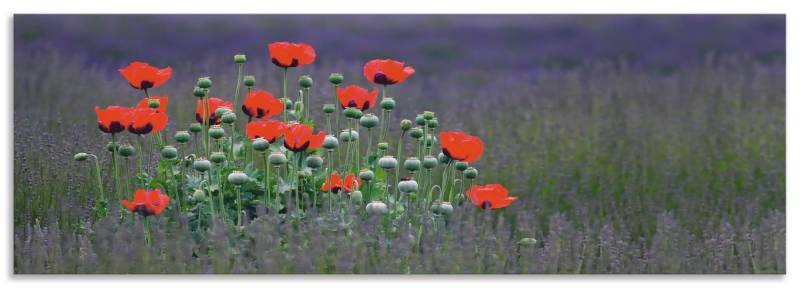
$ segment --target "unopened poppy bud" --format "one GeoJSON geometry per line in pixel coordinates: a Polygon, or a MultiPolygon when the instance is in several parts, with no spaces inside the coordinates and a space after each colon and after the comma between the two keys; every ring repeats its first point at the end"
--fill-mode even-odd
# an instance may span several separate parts
{"type": "Polygon", "coordinates": [[[359,122],[361,126],[369,129],[370,128],[376,127],[379,123],[379,119],[376,115],[369,113],[363,116],[359,121],[359,122]]]}
{"type": "Polygon", "coordinates": [[[148,102],[148,107],[151,108],[155,109],[159,107],[160,107],[160,101],[157,99],[149,99],[148,102]]]}
{"type": "Polygon", "coordinates": [[[423,126],[426,124],[426,121],[423,115],[422,114],[418,114],[415,119],[415,123],[418,125],[423,126]]]}
{"type": "Polygon", "coordinates": [[[124,157],[129,157],[135,155],[136,151],[134,147],[132,145],[128,144],[124,144],[120,146],[119,151],[120,155],[124,157]]]}
{"type": "Polygon", "coordinates": [[[178,155],[178,150],[173,146],[164,146],[161,151],[161,156],[166,159],[175,159],[178,155]]]}
{"type": "Polygon", "coordinates": [[[285,154],[281,152],[274,152],[269,155],[268,160],[271,165],[278,166],[285,164],[287,162],[287,158],[285,154]]]}
{"type": "Polygon", "coordinates": [[[235,122],[236,122],[237,118],[236,114],[232,112],[227,112],[229,113],[225,113],[222,117],[222,122],[227,124],[231,124],[235,122]]]}
{"type": "Polygon", "coordinates": [[[437,157],[438,161],[443,164],[447,164],[450,163],[452,159],[443,153],[440,152],[437,157]]]}
{"type": "Polygon", "coordinates": [[[293,104],[292,100],[287,98],[288,99],[284,99],[284,106],[286,110],[292,110],[293,108],[293,104]]]}
{"type": "Polygon", "coordinates": [[[363,196],[361,191],[357,190],[350,192],[349,195],[351,200],[357,203],[361,203],[362,199],[363,201],[363,196]]]}
{"type": "Polygon", "coordinates": [[[463,172],[466,178],[469,179],[473,179],[477,178],[478,174],[478,170],[477,169],[473,167],[469,167],[463,172]]]}
{"type": "Polygon", "coordinates": [[[381,142],[377,144],[377,148],[381,151],[386,151],[388,149],[389,145],[387,142],[381,142]]]}
{"type": "Polygon", "coordinates": [[[188,131],[177,131],[174,136],[174,140],[179,143],[185,143],[189,141],[190,139],[190,135],[188,131]]]}
{"type": "Polygon", "coordinates": [[[428,121],[433,119],[435,115],[434,112],[429,111],[425,111],[424,110],[423,115],[424,120],[428,121]]]}
{"type": "Polygon", "coordinates": [[[83,161],[87,160],[89,156],[87,153],[81,152],[76,154],[75,154],[73,158],[76,161],[83,161]]]}
{"type": "Polygon", "coordinates": [[[359,179],[360,179],[364,181],[372,181],[370,180],[374,179],[375,175],[373,171],[366,169],[364,169],[360,171],[358,175],[359,179]]]}
{"type": "Polygon", "coordinates": [[[335,108],[334,104],[324,104],[323,107],[323,112],[327,114],[331,114],[331,113],[335,112],[335,108]]]}
{"type": "Polygon", "coordinates": [[[359,136],[358,132],[352,129],[345,129],[340,133],[339,138],[343,140],[341,141],[347,142],[351,142],[358,141],[359,137],[359,136]]]}
{"type": "Polygon", "coordinates": [[[255,85],[255,77],[251,75],[248,75],[243,77],[243,81],[246,87],[251,87],[255,85]]]}
{"type": "Polygon", "coordinates": [[[382,215],[388,212],[388,208],[386,204],[381,201],[372,201],[371,203],[367,204],[366,209],[367,213],[371,215],[382,215]]]}
{"type": "Polygon", "coordinates": [[[216,164],[220,164],[224,162],[226,159],[225,153],[217,151],[219,152],[214,152],[209,156],[209,160],[214,163],[216,164]]]}
{"type": "Polygon", "coordinates": [[[338,139],[335,137],[331,135],[325,136],[322,147],[328,150],[333,150],[337,148],[339,144],[338,139]]]}
{"type": "Polygon", "coordinates": [[[214,111],[216,117],[221,117],[227,113],[231,112],[229,108],[223,106],[216,109],[215,112],[214,111]]]}
{"type": "Polygon", "coordinates": [[[206,89],[210,88],[212,86],[212,82],[210,78],[208,77],[201,77],[203,78],[199,78],[197,82],[197,87],[201,88],[206,89]]]}
{"type": "Polygon", "coordinates": [[[387,110],[392,110],[395,108],[396,104],[395,100],[393,98],[387,97],[382,100],[380,104],[382,109],[387,110]]]}
{"type": "Polygon", "coordinates": [[[458,161],[455,163],[455,167],[458,171],[462,171],[462,172],[468,168],[468,163],[462,161],[458,161]]]}
{"type": "Polygon", "coordinates": [[[195,170],[202,173],[208,171],[211,167],[211,163],[210,161],[203,158],[198,158],[200,159],[195,160],[192,165],[195,170]]]}
{"type": "Polygon", "coordinates": [[[421,161],[418,158],[414,157],[409,157],[404,161],[403,165],[405,169],[411,171],[415,171],[419,170],[421,165],[421,161]]]}
{"type": "Polygon", "coordinates": [[[413,193],[418,192],[418,183],[414,180],[410,178],[403,178],[398,184],[398,190],[403,193],[413,193]]]}
{"type": "Polygon", "coordinates": [[[392,156],[387,155],[382,157],[378,160],[378,166],[382,168],[388,170],[396,168],[397,164],[397,159],[392,156]]]}
{"type": "Polygon", "coordinates": [[[313,83],[313,79],[308,75],[303,75],[299,77],[298,81],[298,85],[303,88],[308,88],[312,87],[313,83]]]}
{"type": "Polygon", "coordinates": [[[119,145],[117,143],[113,142],[109,142],[106,146],[106,148],[108,151],[113,153],[118,147],[119,145]]]}
{"type": "Polygon", "coordinates": [[[536,245],[537,241],[537,240],[533,238],[529,238],[525,237],[527,238],[523,238],[518,241],[517,244],[521,246],[532,246],[536,245]]]}
{"type": "Polygon", "coordinates": [[[234,62],[240,64],[247,62],[246,55],[242,54],[236,54],[238,55],[234,55],[234,62]]]}
{"type": "Polygon", "coordinates": [[[454,208],[450,202],[442,202],[439,207],[438,212],[438,214],[445,215],[449,215],[453,213],[454,208]]]}
{"type": "Polygon", "coordinates": [[[311,168],[314,169],[320,168],[323,164],[323,158],[318,155],[310,155],[306,160],[306,165],[311,168]]]}
{"type": "Polygon", "coordinates": [[[350,118],[354,118],[352,119],[358,118],[359,114],[361,114],[361,111],[356,108],[351,107],[346,109],[345,108],[344,113],[345,117],[350,118]]]}
{"type": "Polygon", "coordinates": [[[329,80],[330,83],[334,85],[338,85],[342,84],[344,79],[342,74],[338,73],[331,73],[328,80],[329,80]]]}
{"type": "Polygon", "coordinates": [[[224,128],[223,128],[219,125],[213,125],[209,128],[208,132],[210,137],[214,139],[218,139],[223,137],[225,134],[224,128]]]}
{"type": "Polygon", "coordinates": [[[438,161],[435,157],[428,155],[427,155],[423,158],[422,162],[422,166],[427,169],[432,169],[436,167],[438,163],[438,161]]]}
{"type": "Polygon", "coordinates": [[[196,134],[201,132],[202,131],[202,127],[200,123],[191,123],[189,127],[189,131],[196,134]]]}
{"type": "Polygon", "coordinates": [[[252,146],[255,151],[257,151],[261,152],[265,151],[269,148],[270,144],[268,141],[262,138],[257,138],[252,142],[252,146]]]}
{"type": "Polygon", "coordinates": [[[434,119],[428,120],[426,125],[427,125],[428,128],[434,128],[438,127],[438,121],[435,117],[434,119]]]}
{"type": "Polygon", "coordinates": [[[234,171],[228,175],[228,182],[234,185],[241,185],[245,183],[249,180],[249,178],[246,174],[241,171],[234,171]]]}
{"type": "Polygon", "coordinates": [[[196,201],[197,202],[201,202],[205,201],[206,197],[204,190],[198,189],[194,191],[194,192],[192,195],[192,200],[196,201]]]}
{"type": "Polygon", "coordinates": [[[207,92],[206,91],[205,89],[199,87],[195,87],[193,91],[193,95],[200,98],[205,97],[207,92]]]}
{"type": "Polygon", "coordinates": [[[411,137],[415,139],[419,139],[419,138],[423,137],[424,133],[423,129],[422,129],[418,127],[414,127],[409,132],[411,137]]]}
{"type": "Polygon", "coordinates": [[[403,119],[400,123],[400,127],[402,131],[407,131],[411,128],[413,123],[409,120],[407,119],[403,119]]]}

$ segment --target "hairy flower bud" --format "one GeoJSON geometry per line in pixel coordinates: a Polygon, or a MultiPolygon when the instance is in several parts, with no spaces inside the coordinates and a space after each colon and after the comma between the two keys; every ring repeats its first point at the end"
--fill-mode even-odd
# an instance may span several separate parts
{"type": "Polygon", "coordinates": [[[161,156],[166,159],[175,159],[178,155],[178,150],[173,146],[164,146],[161,151],[161,156]]]}
{"type": "Polygon", "coordinates": [[[342,84],[344,79],[342,74],[340,73],[331,73],[328,80],[329,80],[330,83],[334,85],[338,85],[342,84]]]}
{"type": "Polygon", "coordinates": [[[361,191],[357,190],[350,192],[349,195],[350,199],[353,201],[357,203],[361,203],[363,199],[363,196],[361,191]]]}
{"type": "Polygon", "coordinates": [[[205,192],[201,189],[196,189],[192,195],[192,200],[196,201],[197,202],[202,202],[206,200],[206,196],[205,192]]]}
{"type": "Polygon", "coordinates": [[[416,124],[422,126],[426,125],[426,121],[423,115],[424,114],[420,114],[416,116],[415,121],[416,124]]]}
{"type": "Polygon", "coordinates": [[[185,143],[189,141],[190,139],[190,135],[188,131],[177,131],[174,136],[174,140],[179,143],[185,143]]]}
{"type": "Polygon", "coordinates": [[[425,111],[424,110],[423,115],[424,120],[429,121],[433,119],[435,115],[434,112],[429,111],[425,111]]]}
{"type": "Polygon", "coordinates": [[[340,133],[339,138],[343,140],[341,141],[348,142],[353,142],[358,141],[359,137],[359,135],[357,131],[352,129],[345,129],[340,133]]]}
{"type": "Polygon", "coordinates": [[[435,119],[428,120],[427,123],[427,127],[430,128],[437,128],[438,126],[438,122],[437,118],[433,118],[435,119]]]}

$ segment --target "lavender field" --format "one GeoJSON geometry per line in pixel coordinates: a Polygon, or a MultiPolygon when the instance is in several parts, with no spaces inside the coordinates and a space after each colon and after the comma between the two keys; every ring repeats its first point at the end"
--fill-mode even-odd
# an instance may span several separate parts
{"type": "MultiPolygon", "coordinates": [[[[336,15],[15,15],[14,20],[14,118],[13,265],[15,274],[237,273],[327,273],[468,274],[539,273],[745,273],[784,274],[786,270],[786,128],[785,16],[781,15],[336,15]],[[212,77],[214,96],[231,101],[238,82],[234,54],[247,54],[244,74],[254,76],[258,87],[280,96],[284,72],[271,63],[266,44],[277,41],[305,42],[315,46],[316,62],[291,70],[290,89],[297,91],[297,77],[307,73],[314,81],[306,107],[315,126],[325,127],[323,104],[334,103],[328,74],[342,73],[346,83],[372,87],[361,72],[365,62],[377,58],[396,58],[415,68],[416,73],[389,91],[397,103],[387,135],[404,135],[398,121],[434,110],[441,129],[468,131],[484,140],[483,158],[473,163],[481,183],[500,183],[519,199],[503,209],[482,209],[468,202],[449,213],[422,221],[406,213],[391,219],[367,214],[358,201],[344,201],[341,217],[329,217],[327,206],[337,200],[322,194],[320,207],[306,197],[302,219],[265,208],[255,188],[243,194],[248,204],[241,225],[223,219],[197,221],[203,214],[175,204],[146,222],[113,200],[99,216],[94,161],[74,161],[76,152],[97,154],[104,191],[116,189],[107,145],[111,138],[99,131],[94,106],[133,105],[142,97],[117,72],[134,60],[173,69],[172,78],[156,91],[169,96],[169,122],[163,134],[168,144],[196,118],[194,88],[199,77],[212,77]]],[[[158,149],[139,154],[145,166],[162,167],[158,149]]],[[[408,138],[401,151],[415,151],[415,143],[408,138]]],[[[121,134],[121,141],[135,143],[135,134],[121,134]]],[[[446,177],[440,163],[432,178],[446,177]]],[[[408,205],[407,212],[424,211],[427,207],[408,205]]],[[[119,164],[135,170],[136,160],[119,164]]]]}

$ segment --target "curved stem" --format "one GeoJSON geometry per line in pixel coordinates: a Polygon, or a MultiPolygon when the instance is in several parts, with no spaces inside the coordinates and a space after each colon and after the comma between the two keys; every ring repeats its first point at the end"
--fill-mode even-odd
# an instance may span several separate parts
{"type": "Polygon", "coordinates": [[[103,190],[103,185],[102,181],[101,170],[99,160],[97,156],[92,154],[89,154],[89,156],[93,157],[95,162],[95,172],[98,188],[100,192],[100,200],[103,201],[105,200],[105,196],[103,190]]]}

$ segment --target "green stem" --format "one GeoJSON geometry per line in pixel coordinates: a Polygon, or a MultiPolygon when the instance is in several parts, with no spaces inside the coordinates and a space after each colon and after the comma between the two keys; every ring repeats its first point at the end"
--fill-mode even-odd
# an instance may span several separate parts
{"type": "MultiPolygon", "coordinates": [[[[328,161],[328,169],[326,169],[326,176],[325,180],[328,185],[327,195],[329,200],[329,212],[330,214],[333,210],[333,196],[331,190],[332,190],[332,186],[330,182],[330,180],[332,172],[332,168],[333,166],[332,161],[328,161]]],[[[328,159],[331,159],[332,153],[333,155],[333,150],[328,149],[328,159]]]]}
{"type": "Polygon", "coordinates": [[[241,185],[235,185],[236,190],[237,204],[237,226],[241,226],[242,224],[242,212],[243,212],[242,208],[241,189],[241,185]]]}
{"type": "Polygon", "coordinates": [[[113,145],[112,152],[112,166],[114,175],[115,191],[116,199],[120,199],[120,179],[118,171],[117,159],[118,147],[116,139],[115,133],[111,133],[112,139],[112,147],[113,145]]]}
{"type": "Polygon", "coordinates": [[[367,128],[367,142],[366,155],[366,159],[368,166],[370,169],[374,169],[373,165],[369,165],[370,154],[371,150],[371,144],[372,142],[371,137],[372,139],[371,132],[371,128],[367,128]]]}
{"type": "Polygon", "coordinates": [[[284,68],[283,79],[283,86],[282,86],[284,110],[283,111],[283,119],[284,123],[288,123],[288,112],[285,108],[287,97],[288,77],[288,68],[284,68]]]}
{"type": "Polygon", "coordinates": [[[95,168],[96,174],[95,172],[98,188],[100,192],[100,200],[103,201],[105,200],[105,196],[103,190],[103,184],[102,180],[101,171],[99,160],[97,156],[92,154],[88,154],[95,159],[95,168]]]}
{"type": "Polygon", "coordinates": [[[265,176],[264,174],[263,182],[265,189],[265,199],[264,206],[265,204],[265,209],[269,208],[269,205],[271,201],[270,188],[269,182],[270,178],[270,170],[271,170],[268,163],[268,158],[267,153],[262,153],[263,155],[263,163],[265,171],[265,176]]]}

